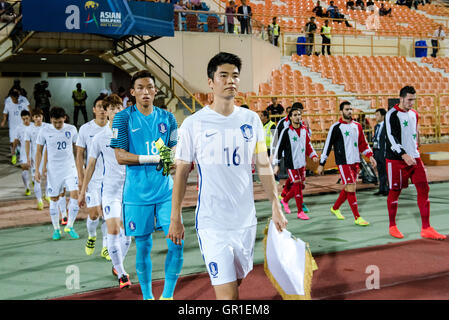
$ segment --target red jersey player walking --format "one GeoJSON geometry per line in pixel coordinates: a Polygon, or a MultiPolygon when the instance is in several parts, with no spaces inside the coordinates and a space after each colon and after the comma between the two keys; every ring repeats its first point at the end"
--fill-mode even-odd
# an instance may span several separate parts
{"type": "Polygon", "coordinates": [[[316,153],[312,146],[311,141],[306,128],[301,122],[301,109],[293,106],[289,112],[288,117],[291,121],[290,125],[282,130],[280,137],[273,155],[273,161],[275,165],[274,169],[276,175],[279,171],[279,165],[275,164],[279,162],[279,158],[284,154],[285,165],[288,171],[289,180],[292,184],[292,187],[281,201],[287,214],[291,213],[288,202],[291,198],[295,198],[298,210],[297,218],[304,220],[310,219],[303,210],[303,196],[302,191],[305,178],[306,156],[311,157],[315,162],[319,161],[316,153]]]}
{"type": "Polygon", "coordinates": [[[417,112],[412,108],[416,99],[416,92],[414,88],[410,86],[405,86],[400,91],[400,103],[392,108],[387,112],[385,121],[387,136],[386,158],[388,179],[390,189],[387,201],[389,216],[389,232],[391,236],[398,238],[403,238],[403,234],[398,229],[396,225],[396,216],[398,205],[398,199],[402,189],[407,188],[410,177],[417,190],[417,200],[422,222],[421,237],[438,240],[443,240],[447,237],[438,233],[430,226],[430,218],[429,187],[425,169],[418,150],[418,122],[419,116],[417,112]]]}
{"type": "Polygon", "coordinates": [[[363,226],[369,225],[369,222],[363,219],[359,214],[356,195],[356,181],[359,171],[360,153],[368,157],[373,167],[376,167],[376,161],[364,135],[361,124],[352,120],[352,107],[350,102],[345,101],[340,104],[340,109],[342,116],[340,120],[332,125],[330,129],[321,155],[320,164],[318,168],[318,174],[322,174],[325,163],[333,147],[334,147],[335,160],[340,172],[342,182],[345,186],[341,191],[339,197],[331,209],[331,211],[339,220],[343,220],[344,218],[339,209],[347,199],[354,216],[356,225],[363,226]]]}

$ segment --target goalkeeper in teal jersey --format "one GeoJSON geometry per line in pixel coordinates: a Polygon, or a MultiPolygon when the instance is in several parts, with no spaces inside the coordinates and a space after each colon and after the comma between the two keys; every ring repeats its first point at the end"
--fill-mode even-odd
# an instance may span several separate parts
{"type": "MultiPolygon", "coordinates": [[[[153,76],[146,70],[137,72],[132,78],[130,92],[135,98],[136,104],[123,110],[114,117],[112,131],[111,147],[115,149],[115,153],[118,163],[126,166],[126,175],[123,193],[123,220],[126,236],[135,236],[136,248],[136,270],[144,299],[154,299],[152,292],[152,264],[150,255],[152,246],[152,233],[157,229],[162,228],[166,236],[169,229],[170,221],[173,181],[170,175],[170,167],[173,163],[173,152],[177,142],[177,123],[173,114],[154,106],[153,101],[157,92],[153,76]]],[[[163,293],[160,299],[172,299],[177,280],[183,264],[183,244],[175,245],[171,240],[167,238],[168,250],[165,262],[165,281],[163,293]]]]}

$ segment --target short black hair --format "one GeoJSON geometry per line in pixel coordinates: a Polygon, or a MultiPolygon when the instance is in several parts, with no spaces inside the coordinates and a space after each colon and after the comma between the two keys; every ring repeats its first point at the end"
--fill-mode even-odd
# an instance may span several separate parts
{"type": "Polygon", "coordinates": [[[213,79],[214,75],[214,74],[217,70],[218,66],[226,64],[230,64],[236,66],[240,74],[240,72],[242,64],[241,59],[237,56],[233,54],[225,52],[221,52],[217,54],[209,61],[207,68],[207,75],[209,79],[213,79]]]}
{"type": "Polygon", "coordinates": [[[294,102],[291,107],[293,108],[295,107],[300,109],[303,110],[304,108],[303,104],[300,102],[294,102]]]}
{"type": "Polygon", "coordinates": [[[26,116],[31,116],[30,112],[27,110],[22,110],[20,115],[21,117],[26,116]]]}
{"type": "Polygon", "coordinates": [[[15,98],[19,98],[20,94],[18,90],[14,89],[13,91],[12,89],[9,95],[10,96],[15,98]]]}
{"type": "Polygon", "coordinates": [[[44,115],[43,110],[39,108],[36,108],[31,111],[31,115],[32,117],[36,116],[40,116],[38,115],[42,116],[44,115]]]}
{"type": "Polygon", "coordinates": [[[135,81],[139,79],[146,78],[151,78],[155,85],[155,79],[153,75],[147,70],[142,70],[137,72],[132,76],[131,81],[131,87],[134,88],[135,81]]]}
{"type": "Polygon", "coordinates": [[[298,112],[302,113],[302,109],[301,109],[298,107],[292,106],[288,114],[288,116],[290,119],[294,111],[300,111],[298,112]]]}
{"type": "Polygon", "coordinates": [[[249,106],[245,104],[242,104],[240,107],[247,109],[249,109],[249,106]]]}
{"type": "Polygon", "coordinates": [[[342,111],[344,109],[345,105],[350,105],[352,104],[348,101],[345,101],[341,102],[341,103],[339,107],[340,111],[342,111]]]}
{"type": "Polygon", "coordinates": [[[50,118],[52,118],[57,119],[66,117],[66,113],[64,109],[61,107],[55,106],[50,109],[50,118]]]}
{"type": "Polygon", "coordinates": [[[385,116],[387,112],[384,108],[379,108],[376,110],[376,114],[378,112],[383,116],[385,116]]]}
{"type": "Polygon", "coordinates": [[[403,87],[400,91],[399,96],[403,98],[404,98],[408,95],[406,94],[416,94],[416,90],[415,89],[413,86],[407,86],[403,87]]]}
{"type": "Polygon", "coordinates": [[[108,95],[101,95],[100,93],[100,97],[99,95],[95,100],[93,104],[94,109],[98,101],[100,101],[104,100],[104,98],[108,95]]]}
{"type": "Polygon", "coordinates": [[[112,94],[107,96],[102,99],[102,105],[104,110],[106,111],[109,106],[114,105],[122,105],[123,103],[122,99],[116,94],[112,94]]]}

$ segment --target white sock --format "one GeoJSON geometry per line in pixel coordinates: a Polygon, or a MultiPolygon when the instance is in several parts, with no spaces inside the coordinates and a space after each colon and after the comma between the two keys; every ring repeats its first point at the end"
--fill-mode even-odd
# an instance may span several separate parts
{"type": "Polygon", "coordinates": [[[34,182],[34,190],[35,196],[38,201],[42,201],[42,193],[41,184],[36,182],[34,182]]]}
{"type": "Polygon", "coordinates": [[[106,220],[102,219],[101,229],[103,238],[102,239],[102,248],[107,247],[108,242],[107,241],[108,236],[106,220]]]}
{"type": "Polygon", "coordinates": [[[130,236],[126,236],[124,230],[125,229],[120,228],[120,239],[121,249],[123,257],[123,261],[124,260],[130,247],[132,241],[132,237],[130,236]]]}
{"type": "Polygon", "coordinates": [[[49,211],[50,209],[50,215],[53,226],[55,230],[56,230],[60,229],[59,222],[59,214],[57,206],[57,202],[51,200],[50,202],[50,206],[49,211]]]}
{"type": "Polygon", "coordinates": [[[22,173],[22,179],[24,184],[27,190],[28,188],[29,190],[30,179],[30,175],[28,170],[23,170],[22,173]]]}
{"type": "Polygon", "coordinates": [[[96,220],[92,220],[89,215],[87,218],[86,224],[89,238],[90,237],[96,237],[97,233],[96,231],[98,224],[100,220],[98,217],[96,220]]]}
{"type": "Polygon", "coordinates": [[[118,278],[120,279],[125,273],[124,267],[123,264],[123,256],[121,251],[120,238],[119,240],[120,235],[107,234],[107,247],[112,263],[118,274],[118,278]]]}
{"type": "Polygon", "coordinates": [[[59,198],[58,203],[59,212],[61,213],[62,217],[67,217],[67,204],[66,197],[64,196],[59,198]]]}
{"type": "Polygon", "coordinates": [[[77,215],[79,211],[78,201],[76,199],[70,198],[69,202],[68,213],[68,220],[67,227],[69,228],[73,227],[73,225],[76,219],[77,215]]]}

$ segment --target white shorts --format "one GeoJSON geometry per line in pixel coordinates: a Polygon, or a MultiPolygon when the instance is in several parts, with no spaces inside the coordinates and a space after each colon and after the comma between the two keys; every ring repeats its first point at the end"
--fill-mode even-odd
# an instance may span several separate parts
{"type": "Polygon", "coordinates": [[[104,220],[107,220],[113,218],[118,218],[122,221],[122,202],[118,200],[110,200],[106,198],[102,199],[103,216],[104,220]]]}
{"type": "Polygon", "coordinates": [[[64,191],[64,187],[69,192],[78,190],[78,178],[76,174],[69,175],[63,178],[58,176],[54,177],[51,173],[51,171],[48,171],[47,178],[47,196],[52,197],[57,197],[64,191]]]}
{"type": "Polygon", "coordinates": [[[257,226],[253,226],[248,228],[232,230],[198,229],[197,234],[200,248],[213,286],[219,285],[236,281],[236,280],[245,278],[249,272],[253,269],[253,260],[257,226]]]}
{"type": "Polygon", "coordinates": [[[9,128],[9,135],[10,143],[13,143],[15,139],[16,135],[16,129],[14,128],[9,128]]]}
{"type": "Polygon", "coordinates": [[[88,208],[96,207],[101,205],[101,187],[96,184],[92,185],[89,183],[86,193],[86,199],[85,197],[87,209],[88,208]]]}

